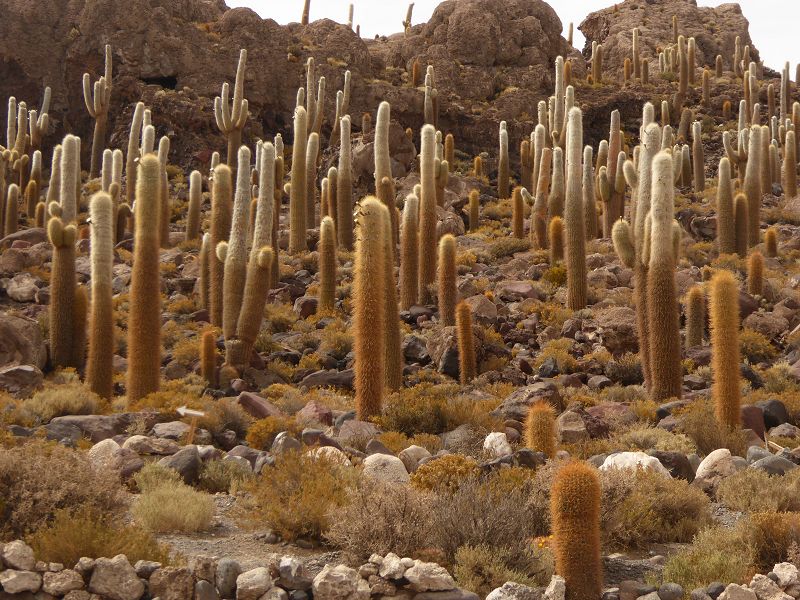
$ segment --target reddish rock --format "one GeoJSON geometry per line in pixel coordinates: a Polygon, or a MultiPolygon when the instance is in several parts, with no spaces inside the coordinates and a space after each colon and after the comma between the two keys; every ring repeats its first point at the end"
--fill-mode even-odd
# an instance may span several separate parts
{"type": "Polygon", "coordinates": [[[237,402],[248,414],[257,419],[261,419],[272,416],[283,416],[283,412],[267,400],[251,392],[245,392],[239,394],[237,398],[237,402]]]}

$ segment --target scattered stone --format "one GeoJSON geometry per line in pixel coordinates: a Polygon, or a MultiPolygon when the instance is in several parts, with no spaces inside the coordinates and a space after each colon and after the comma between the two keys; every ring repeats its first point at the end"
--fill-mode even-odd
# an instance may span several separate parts
{"type": "Polygon", "coordinates": [[[0,546],[0,557],[7,568],[25,571],[34,570],[36,562],[32,548],[19,539],[0,546]]]}
{"type": "Polygon", "coordinates": [[[288,589],[295,590],[307,590],[311,589],[313,579],[307,569],[303,561],[295,557],[286,556],[281,558],[279,565],[280,585],[288,589]]]}
{"type": "Polygon", "coordinates": [[[159,465],[175,470],[181,477],[185,483],[190,485],[197,482],[202,464],[197,447],[194,445],[189,445],[184,447],[173,455],[162,458],[158,462],[159,465]]]}
{"type": "Polygon", "coordinates": [[[111,559],[101,558],[96,559],[95,564],[88,587],[89,591],[106,597],[112,600],[139,600],[144,592],[144,584],[137,576],[135,571],[125,556],[120,554],[111,559]]]}
{"type": "Polygon", "coordinates": [[[445,568],[435,563],[424,562],[417,560],[414,565],[405,572],[405,578],[409,581],[411,588],[415,591],[423,592],[430,591],[446,591],[456,588],[456,584],[452,577],[445,568]]]}
{"type": "Polygon", "coordinates": [[[565,596],[566,586],[564,578],[558,575],[553,575],[550,582],[545,590],[543,597],[543,600],[564,600],[565,596]]]}
{"type": "Polygon", "coordinates": [[[793,600],[792,597],[785,593],[781,589],[774,581],[767,576],[759,574],[756,574],[752,579],[749,585],[750,589],[754,592],[759,600],[793,600]]]}
{"type": "Polygon", "coordinates": [[[45,572],[43,575],[43,581],[42,590],[47,593],[56,596],[62,596],[73,590],[81,590],[84,586],[84,581],[81,575],[76,571],[71,569],[67,569],[56,572],[45,572]]]}
{"type": "Polygon", "coordinates": [[[217,563],[216,578],[216,586],[222,598],[229,599],[234,597],[236,589],[237,578],[241,573],[241,567],[237,560],[230,558],[223,558],[217,563]]]}
{"type": "Polygon", "coordinates": [[[798,569],[794,564],[787,562],[783,562],[775,565],[772,571],[778,578],[778,582],[781,587],[786,587],[793,584],[798,583],[798,569]]]}
{"type": "Polygon", "coordinates": [[[726,587],[724,592],[719,596],[719,600],[757,600],[756,593],[747,587],[732,583],[726,587]]]}
{"type": "Polygon", "coordinates": [[[483,444],[483,449],[489,457],[497,458],[511,455],[513,451],[505,433],[501,432],[492,432],[487,435],[483,444]]]}
{"type": "Polygon", "coordinates": [[[273,586],[273,582],[268,569],[264,567],[259,567],[242,573],[237,577],[236,584],[236,600],[257,600],[273,586]]]}
{"type": "Polygon", "coordinates": [[[30,571],[26,571],[11,569],[0,571],[0,585],[4,591],[10,594],[14,594],[26,592],[38,592],[42,583],[42,578],[40,574],[30,571]]]}
{"type": "Polygon", "coordinates": [[[373,478],[384,482],[391,483],[405,484],[410,481],[410,477],[403,462],[400,458],[394,456],[383,454],[373,454],[366,457],[363,462],[363,476],[373,478]]]}
{"type": "Polygon", "coordinates": [[[661,463],[658,459],[643,452],[621,452],[610,455],[599,468],[604,471],[614,469],[635,469],[642,468],[646,470],[657,472],[668,477],[671,477],[670,473],[661,463]]]}
{"type": "Polygon", "coordinates": [[[312,585],[312,592],[315,600],[369,600],[370,594],[369,585],[359,575],[357,571],[344,565],[332,566],[328,564],[323,569],[314,579],[312,585]]]}

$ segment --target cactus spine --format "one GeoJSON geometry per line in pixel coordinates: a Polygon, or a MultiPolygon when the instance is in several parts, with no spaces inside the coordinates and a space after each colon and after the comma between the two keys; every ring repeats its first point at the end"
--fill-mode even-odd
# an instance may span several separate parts
{"type": "Polygon", "coordinates": [[[459,354],[459,367],[460,383],[466,384],[476,377],[476,360],[474,342],[474,337],[472,323],[472,316],[470,306],[465,302],[460,302],[456,308],[456,315],[455,313],[457,339],[459,354]]]}
{"type": "Polygon", "coordinates": [[[319,271],[320,277],[318,307],[318,313],[332,312],[335,308],[337,263],[335,230],[333,221],[331,217],[327,216],[322,219],[320,227],[319,258],[319,271]]]}
{"type": "Polygon", "coordinates": [[[739,377],[740,367],[739,330],[739,290],[734,276],[728,271],[719,271],[710,282],[710,325],[712,358],[711,362],[712,372],[712,396],[715,402],[716,414],[719,423],[730,428],[737,428],[741,422],[740,408],[741,396],[739,377]]]}
{"type": "Polygon", "coordinates": [[[83,73],[83,92],[85,104],[90,117],[95,120],[91,155],[90,178],[98,177],[105,141],[112,86],[112,55],[110,45],[105,45],[105,66],[104,75],[92,86],[89,73],[83,73]]]}
{"type": "Polygon", "coordinates": [[[588,600],[601,597],[602,588],[602,573],[600,549],[600,483],[597,471],[586,463],[576,461],[567,464],[556,473],[551,492],[551,515],[554,540],[556,573],[564,577],[566,586],[566,600],[588,600]]]}
{"type": "Polygon", "coordinates": [[[754,296],[759,296],[763,295],[763,282],[764,260],[763,255],[757,250],[752,252],[748,260],[748,268],[747,277],[748,293],[754,296]]]}
{"type": "Polygon", "coordinates": [[[689,289],[686,299],[686,333],[685,338],[686,348],[689,349],[702,344],[705,325],[705,295],[702,287],[698,285],[694,285],[689,289]]]}
{"type": "Polygon", "coordinates": [[[130,289],[131,302],[128,327],[128,352],[127,395],[129,401],[135,401],[159,389],[161,357],[160,351],[161,311],[159,260],[159,221],[161,208],[160,195],[160,164],[157,156],[145,155],[139,163],[135,208],[134,258],[130,289]]]}
{"type": "Polygon", "coordinates": [[[353,194],[352,171],[351,124],[349,114],[340,119],[340,152],[337,173],[337,184],[336,188],[337,194],[336,228],[340,247],[349,250],[353,250],[353,194]]]}
{"type": "Polygon", "coordinates": [[[113,397],[113,372],[112,361],[114,353],[114,337],[112,272],[114,252],[114,208],[112,199],[108,194],[101,192],[94,195],[90,202],[91,226],[91,308],[89,350],[86,377],[87,383],[92,391],[107,399],[113,397]]]}
{"type": "Polygon", "coordinates": [[[422,128],[421,138],[422,142],[421,147],[420,165],[421,175],[421,189],[419,222],[418,283],[417,289],[418,297],[417,301],[421,306],[431,301],[431,294],[428,286],[432,285],[436,278],[436,249],[437,223],[435,177],[435,129],[431,125],[427,125],[422,128]]]}
{"type": "Polygon", "coordinates": [[[539,401],[530,407],[525,424],[525,432],[526,446],[533,451],[544,453],[547,458],[554,458],[556,450],[556,417],[554,409],[545,401],[539,401]]]}
{"type": "Polygon", "coordinates": [[[73,319],[76,287],[75,258],[75,242],[77,238],[77,230],[74,224],[65,225],[59,217],[52,217],[48,223],[48,236],[53,247],[50,288],[49,325],[51,364],[55,367],[65,367],[76,366],[73,361],[73,347],[74,325],[73,319]]]}
{"type": "Polygon", "coordinates": [[[384,390],[384,346],[385,342],[384,319],[385,310],[384,241],[385,230],[384,221],[390,217],[385,207],[376,197],[367,197],[361,202],[358,217],[358,235],[356,243],[353,288],[353,318],[355,365],[355,401],[358,420],[363,420],[380,415],[384,390]]]}
{"type": "Polygon", "coordinates": [[[582,183],[582,166],[581,162],[583,146],[582,121],[582,111],[575,106],[569,111],[568,118],[566,148],[566,170],[567,174],[564,225],[566,230],[567,276],[567,307],[572,310],[579,310],[586,307],[587,299],[587,270],[585,256],[585,248],[586,236],[584,220],[584,205],[582,183]]]}
{"type": "Polygon", "coordinates": [[[651,206],[651,246],[649,250],[648,299],[652,387],[651,394],[655,401],[681,397],[682,379],[681,375],[679,325],[675,285],[675,259],[673,243],[673,229],[674,195],[672,157],[663,151],[653,159],[651,206]]]}
{"type": "Polygon", "coordinates": [[[450,326],[455,324],[455,308],[457,292],[456,287],[456,240],[452,235],[446,234],[441,239],[439,243],[438,272],[438,295],[439,317],[443,326],[450,326]]]}
{"type": "Polygon", "coordinates": [[[419,265],[418,250],[419,242],[418,235],[419,213],[419,199],[413,194],[406,198],[403,210],[400,237],[401,246],[400,275],[400,306],[402,310],[407,310],[416,303],[418,294],[418,269],[419,265]]]}

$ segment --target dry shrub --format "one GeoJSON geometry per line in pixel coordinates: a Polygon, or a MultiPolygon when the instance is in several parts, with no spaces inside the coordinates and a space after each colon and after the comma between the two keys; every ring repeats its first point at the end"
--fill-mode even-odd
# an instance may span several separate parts
{"type": "Polygon", "coordinates": [[[56,444],[37,440],[32,440],[18,447],[0,450],[0,540],[20,538],[35,531],[50,522],[59,510],[81,506],[100,515],[117,514],[124,507],[124,497],[121,486],[116,475],[108,471],[95,471],[85,456],[79,452],[56,444]]]}
{"type": "Polygon", "coordinates": [[[406,485],[384,483],[370,478],[362,478],[356,487],[350,490],[346,504],[336,513],[336,517],[325,537],[329,542],[343,549],[357,559],[366,559],[373,552],[384,555],[392,551],[401,556],[411,556],[430,545],[429,529],[431,525],[430,496],[406,485]]]}
{"type": "Polygon", "coordinates": [[[684,409],[677,413],[680,419],[679,429],[693,441],[701,455],[706,455],[719,448],[728,448],[733,455],[746,456],[747,446],[744,436],[740,430],[731,430],[719,423],[716,418],[713,405],[709,400],[697,400],[684,409]]]}
{"type": "Polygon", "coordinates": [[[532,549],[527,553],[530,565],[528,571],[514,568],[508,565],[521,562],[519,557],[511,555],[507,549],[495,548],[485,544],[462,546],[455,554],[454,575],[459,586],[475,593],[485,598],[491,591],[509,581],[533,587],[538,586],[542,587],[548,584],[554,571],[552,559],[548,552],[539,552],[539,556],[534,555],[532,549]]]}
{"type": "Polygon", "coordinates": [[[32,398],[25,401],[22,406],[23,411],[29,415],[29,421],[34,424],[47,423],[55,417],[70,415],[85,415],[98,414],[106,408],[106,403],[96,394],[83,384],[75,382],[61,385],[48,385],[43,389],[35,393],[32,398]]]}
{"type": "Polygon", "coordinates": [[[207,492],[212,493],[234,493],[241,488],[242,484],[253,477],[253,473],[248,466],[236,461],[213,460],[204,463],[199,478],[198,487],[207,492]]]}
{"type": "Polygon", "coordinates": [[[748,521],[749,526],[739,525],[742,529],[742,534],[752,548],[754,553],[753,566],[760,572],[765,573],[770,571],[775,564],[787,561],[791,544],[800,543],[800,512],[787,512],[785,513],[757,513],[752,515],[748,521]]]}
{"type": "Polygon", "coordinates": [[[176,532],[194,532],[207,530],[210,526],[214,515],[214,505],[213,498],[208,494],[200,492],[181,482],[165,482],[142,493],[132,507],[132,514],[137,523],[147,530],[155,533],[176,532]]]}
{"type": "Polygon", "coordinates": [[[238,403],[235,398],[223,398],[210,404],[205,411],[206,415],[198,423],[199,427],[207,429],[213,436],[217,436],[226,430],[231,430],[235,432],[238,438],[243,438],[246,434],[253,420],[243,408],[238,403]]]}
{"type": "Polygon", "coordinates": [[[300,430],[297,426],[293,417],[271,416],[256,421],[250,426],[247,432],[246,440],[249,446],[255,449],[262,450],[269,450],[278,434],[282,432],[289,432],[293,435],[298,434],[300,430]]]}
{"type": "Polygon", "coordinates": [[[498,240],[496,242],[492,243],[488,250],[490,255],[495,259],[499,259],[505,257],[510,256],[516,253],[526,251],[530,249],[530,242],[526,239],[522,239],[509,237],[498,240]]]}
{"type": "Polygon", "coordinates": [[[248,493],[239,504],[239,518],[255,527],[269,527],[287,540],[294,540],[301,537],[319,539],[326,533],[332,522],[331,511],[346,504],[349,494],[356,482],[356,471],[348,466],[343,466],[324,456],[313,457],[296,453],[287,453],[277,457],[274,467],[265,469],[262,474],[243,486],[248,493]]]}
{"type": "Polygon", "coordinates": [[[534,361],[534,368],[538,369],[549,359],[554,359],[560,373],[571,373],[577,368],[577,361],[570,351],[573,345],[573,341],[567,338],[558,338],[560,339],[550,340],[544,345],[534,361]]]}
{"type": "Polygon", "coordinates": [[[709,500],[702,491],[689,485],[685,480],[672,478],[655,472],[642,469],[632,470],[612,469],[601,473],[603,499],[601,513],[602,530],[607,543],[615,547],[628,548],[645,548],[654,543],[688,542],[711,520],[709,500]]]}
{"type": "Polygon", "coordinates": [[[679,452],[683,454],[691,454],[697,451],[695,445],[689,437],[684,434],[674,433],[655,427],[650,427],[643,425],[637,425],[626,431],[621,432],[613,438],[613,442],[617,444],[622,450],[637,450],[646,451],[651,450],[679,452]]]}
{"type": "Polygon", "coordinates": [[[435,386],[428,384],[422,384],[409,388],[405,388],[388,396],[384,404],[384,410],[378,421],[380,426],[387,431],[393,431],[402,433],[410,437],[420,433],[437,434],[445,430],[447,426],[446,406],[447,402],[446,393],[435,386]]]}
{"type": "Polygon", "coordinates": [[[778,353],[776,349],[767,337],[758,332],[748,328],[744,328],[740,333],[740,347],[743,358],[748,360],[752,364],[769,361],[775,358],[778,353]]]}
{"type": "Polygon", "coordinates": [[[155,462],[149,462],[139,471],[132,477],[139,492],[143,493],[151,491],[162,485],[168,484],[168,485],[180,483],[182,480],[180,474],[173,469],[166,467],[155,462]]]}
{"type": "Polygon", "coordinates": [[[475,477],[479,472],[479,465],[474,459],[460,454],[448,454],[430,461],[418,467],[411,477],[411,485],[420,490],[441,492],[445,491],[454,492],[463,483],[469,479],[475,477]]]}
{"type": "Polygon", "coordinates": [[[761,470],[748,468],[740,471],[722,480],[717,488],[716,495],[717,500],[732,510],[744,512],[773,512],[793,510],[800,510],[800,499],[797,495],[798,478],[790,473],[784,476],[772,476],[761,470]]]}
{"type": "Polygon", "coordinates": [[[170,562],[169,549],[159,544],[150,534],[139,527],[129,525],[83,507],[74,512],[64,509],[56,512],[52,523],[40,529],[26,540],[34,550],[38,560],[60,563],[68,567],[76,564],[81,557],[111,557],[124,553],[132,564],[139,560],[157,561],[167,566],[170,562]]]}

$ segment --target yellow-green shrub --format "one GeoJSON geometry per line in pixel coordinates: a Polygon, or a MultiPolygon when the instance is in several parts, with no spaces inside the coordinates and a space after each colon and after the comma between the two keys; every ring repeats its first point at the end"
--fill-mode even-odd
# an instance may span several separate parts
{"type": "Polygon", "coordinates": [[[142,493],[132,507],[132,514],[137,523],[148,531],[156,533],[175,532],[194,532],[207,530],[210,526],[214,515],[214,505],[213,498],[208,494],[198,491],[183,483],[163,483],[151,489],[142,493]]]}
{"type": "Polygon", "coordinates": [[[430,461],[420,466],[411,477],[411,484],[418,489],[423,490],[442,492],[454,492],[466,480],[477,475],[479,471],[478,463],[474,459],[458,454],[449,454],[430,461]]]}
{"type": "Polygon", "coordinates": [[[294,435],[298,433],[295,421],[293,417],[271,416],[256,421],[252,423],[247,431],[246,441],[250,447],[260,450],[269,450],[276,436],[282,432],[287,431],[294,435]]]}

